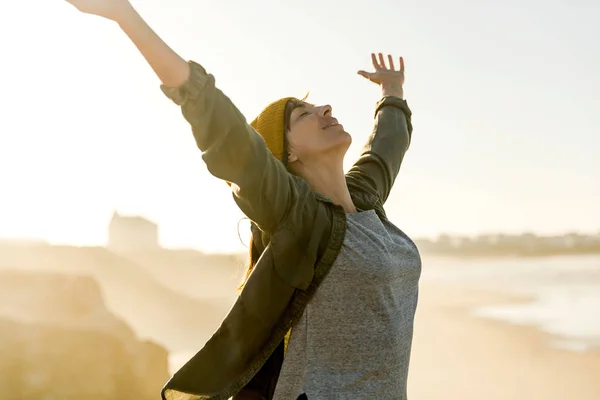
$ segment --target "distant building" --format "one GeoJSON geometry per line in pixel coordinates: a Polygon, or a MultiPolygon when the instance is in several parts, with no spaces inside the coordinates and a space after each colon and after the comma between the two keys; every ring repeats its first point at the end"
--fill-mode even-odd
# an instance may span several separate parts
{"type": "Polygon", "coordinates": [[[137,216],[124,216],[119,214],[115,211],[109,224],[108,231],[108,240],[107,247],[112,250],[121,252],[147,250],[160,248],[158,234],[158,225],[144,218],[137,216]]]}

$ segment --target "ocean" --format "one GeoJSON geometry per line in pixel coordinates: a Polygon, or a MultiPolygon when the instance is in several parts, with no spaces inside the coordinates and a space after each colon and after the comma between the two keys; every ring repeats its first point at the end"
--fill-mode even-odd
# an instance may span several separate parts
{"type": "Polygon", "coordinates": [[[464,259],[432,258],[424,259],[422,279],[440,284],[514,294],[530,298],[529,302],[479,307],[472,309],[472,314],[479,317],[499,320],[514,324],[532,326],[553,335],[549,345],[578,352],[600,349],[600,255],[586,255],[537,258],[464,259]]]}

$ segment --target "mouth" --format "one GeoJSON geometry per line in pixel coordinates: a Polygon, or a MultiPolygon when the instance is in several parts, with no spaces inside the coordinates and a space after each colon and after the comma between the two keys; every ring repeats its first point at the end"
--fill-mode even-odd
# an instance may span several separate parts
{"type": "Polygon", "coordinates": [[[335,119],[330,122],[332,123],[330,123],[323,128],[323,129],[327,129],[332,127],[340,125],[336,119],[335,119]]]}

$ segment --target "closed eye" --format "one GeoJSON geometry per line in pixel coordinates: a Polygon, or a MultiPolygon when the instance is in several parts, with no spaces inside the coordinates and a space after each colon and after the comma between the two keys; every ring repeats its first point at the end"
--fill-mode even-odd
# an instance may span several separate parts
{"type": "Polygon", "coordinates": [[[303,111],[294,118],[294,121],[298,121],[300,119],[309,114],[309,112],[305,111],[303,111]]]}

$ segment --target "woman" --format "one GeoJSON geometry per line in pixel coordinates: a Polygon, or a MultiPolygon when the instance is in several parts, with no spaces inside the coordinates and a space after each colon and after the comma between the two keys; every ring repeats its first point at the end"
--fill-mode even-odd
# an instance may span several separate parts
{"type": "Polygon", "coordinates": [[[81,11],[102,16],[117,22],[138,48],[161,80],[164,93],[180,106],[210,172],[231,185],[234,200],[252,222],[251,265],[240,295],[219,329],[200,351],[171,378],[162,391],[163,399],[295,399],[365,398],[405,399],[408,368],[421,264],[418,252],[413,242],[387,219],[383,207],[397,175],[411,136],[410,110],[403,98],[404,66],[402,58],[397,71],[390,56],[387,67],[382,55],[372,55],[375,73],[358,73],[381,86],[383,98],[377,103],[374,129],[359,159],[346,175],[343,170],[343,159],[352,139],[333,116],[331,106],[315,106],[294,98],[280,99],[266,107],[250,125],[226,96],[216,88],[214,78],[198,64],[183,60],[154,33],[126,0],[67,0],[81,11]]]}

